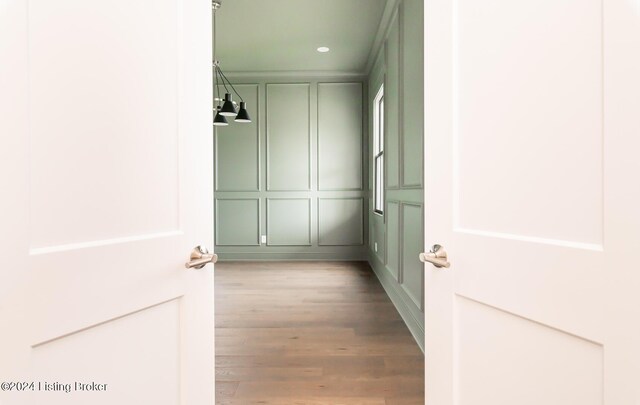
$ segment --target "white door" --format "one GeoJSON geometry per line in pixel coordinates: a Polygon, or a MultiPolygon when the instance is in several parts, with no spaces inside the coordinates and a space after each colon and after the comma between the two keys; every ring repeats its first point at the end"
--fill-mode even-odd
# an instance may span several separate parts
{"type": "Polygon", "coordinates": [[[426,328],[426,392],[428,405],[636,405],[640,403],[640,273],[637,261],[640,233],[640,5],[637,0],[454,0],[430,0],[425,3],[425,193],[426,215],[425,238],[427,245],[440,244],[447,251],[450,269],[425,264],[426,328]]]}
{"type": "Polygon", "coordinates": [[[213,268],[184,269],[192,248],[201,244],[213,248],[212,185],[211,6],[207,0],[0,0],[0,363],[0,404],[169,404],[211,405],[214,397],[213,268]]]}

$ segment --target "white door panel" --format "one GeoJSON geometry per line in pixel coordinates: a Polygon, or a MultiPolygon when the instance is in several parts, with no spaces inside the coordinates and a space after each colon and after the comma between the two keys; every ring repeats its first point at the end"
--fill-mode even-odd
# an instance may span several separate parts
{"type": "Polygon", "coordinates": [[[554,404],[577,404],[592,405],[601,404],[603,389],[603,351],[601,345],[544,325],[457,295],[455,299],[456,339],[458,404],[517,403],[523,405],[554,404]]]}
{"type": "Polygon", "coordinates": [[[425,11],[425,242],[444,245],[451,262],[450,270],[425,265],[427,403],[436,405],[579,404],[635,404],[640,397],[633,387],[640,383],[638,361],[640,277],[634,271],[634,249],[640,242],[640,187],[637,180],[640,164],[631,150],[638,151],[640,96],[640,8],[636,2],[623,0],[540,2],[491,0],[487,1],[427,1],[425,11]]]}
{"type": "Polygon", "coordinates": [[[600,246],[602,242],[602,119],[603,109],[602,86],[602,5],[600,0],[565,0],[560,3],[550,0],[533,2],[492,0],[488,1],[456,0],[453,15],[453,135],[457,138],[454,153],[454,215],[456,228],[528,238],[600,246]]]}
{"type": "Polygon", "coordinates": [[[187,271],[184,266],[194,245],[213,246],[211,30],[211,3],[177,0],[96,1],[64,0],[60,2],[1,0],[0,9],[1,40],[0,149],[2,231],[0,282],[0,381],[70,384],[92,382],[107,384],[107,391],[62,393],[38,387],[0,392],[0,404],[114,403],[197,404],[214,402],[213,267],[187,271]]]}
{"type": "Polygon", "coordinates": [[[465,253],[456,257],[456,266],[454,287],[457,294],[485,303],[556,328],[563,329],[595,341],[601,341],[603,334],[603,298],[602,285],[604,281],[602,253],[491,237],[485,237],[454,232],[453,239],[456,249],[465,253]]]}
{"type": "Polygon", "coordinates": [[[143,393],[135,396],[146,402],[161,404],[180,404],[179,363],[180,357],[176,355],[180,345],[180,300],[176,299],[102,324],[78,331],[70,335],[37,345],[32,349],[31,360],[34,375],[51,384],[61,380],[61,365],[64,365],[64,381],[69,392],[56,392],[57,396],[43,395],[39,403],[46,404],[53,399],[65,404],[109,404],[115,402],[129,404],[134,392],[143,393]],[[94,381],[108,384],[97,388],[108,390],[104,392],[86,391],[77,383],[89,383],[94,381]]]}
{"type": "Polygon", "coordinates": [[[178,111],[179,0],[147,1],[110,1],[98,7],[92,1],[64,0],[57,2],[30,0],[29,5],[29,62],[31,226],[31,245],[35,250],[80,242],[99,241],[136,236],[143,237],[159,233],[179,230],[178,195],[178,148],[179,142],[178,111]]]}

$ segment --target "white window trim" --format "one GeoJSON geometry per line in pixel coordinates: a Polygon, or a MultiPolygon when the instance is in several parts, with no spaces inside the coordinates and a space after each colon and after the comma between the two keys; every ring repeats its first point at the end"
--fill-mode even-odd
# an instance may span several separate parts
{"type": "Polygon", "coordinates": [[[373,149],[374,199],[373,210],[375,214],[384,215],[384,142],[384,83],[380,87],[373,101],[373,149]],[[377,165],[378,159],[382,159],[382,166],[379,174],[377,165]],[[383,179],[377,179],[381,175],[383,179]],[[381,184],[381,190],[377,190],[381,184]],[[380,192],[380,198],[378,198],[378,192],[380,192]],[[382,101],[382,112],[380,106],[382,101]]]}

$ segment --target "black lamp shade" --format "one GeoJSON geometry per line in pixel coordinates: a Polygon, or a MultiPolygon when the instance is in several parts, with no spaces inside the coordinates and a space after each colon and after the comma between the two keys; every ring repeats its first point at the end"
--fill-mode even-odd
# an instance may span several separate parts
{"type": "Polygon", "coordinates": [[[246,109],[246,103],[244,102],[240,102],[240,108],[235,120],[235,122],[244,123],[250,123],[251,119],[246,109]]]}
{"type": "Polygon", "coordinates": [[[213,125],[216,126],[227,126],[228,122],[225,116],[221,115],[221,108],[219,105],[217,108],[217,112],[214,119],[213,125]]]}
{"type": "Polygon", "coordinates": [[[231,94],[227,93],[226,92],[224,99],[224,103],[219,113],[220,114],[224,116],[236,116],[237,113],[235,108],[233,104],[231,94]]]}

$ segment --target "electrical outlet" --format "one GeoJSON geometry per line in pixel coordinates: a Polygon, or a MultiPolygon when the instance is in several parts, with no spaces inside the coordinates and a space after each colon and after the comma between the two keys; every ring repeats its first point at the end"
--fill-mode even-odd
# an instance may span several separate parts
{"type": "Polygon", "coordinates": [[[262,235],[261,238],[261,242],[262,244],[266,244],[267,242],[267,237],[266,235],[262,235]]]}
{"type": "Polygon", "coordinates": [[[377,242],[374,242],[374,251],[377,252],[378,250],[378,246],[377,242]]]}

